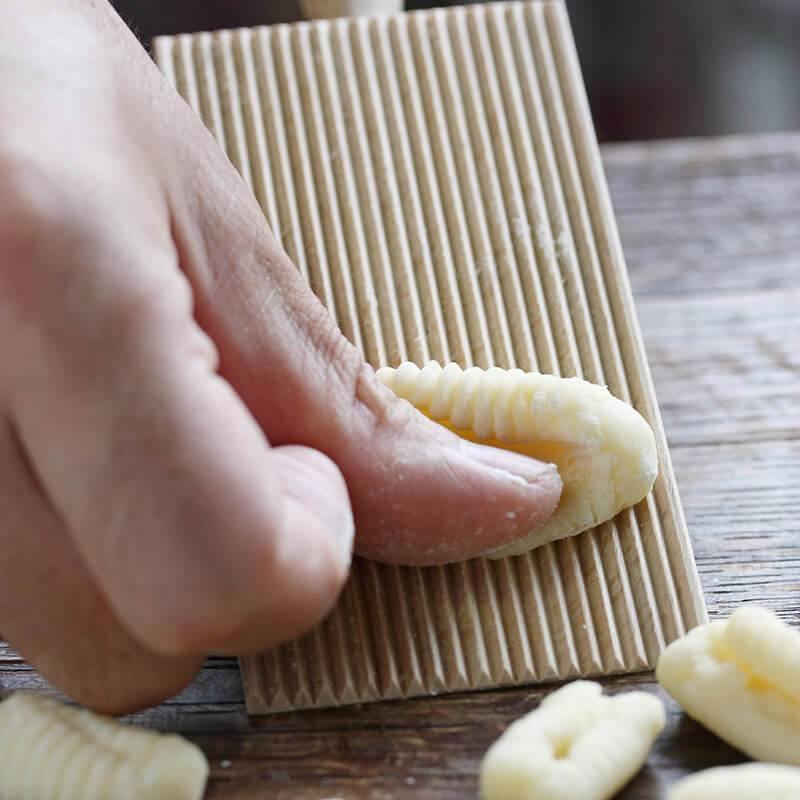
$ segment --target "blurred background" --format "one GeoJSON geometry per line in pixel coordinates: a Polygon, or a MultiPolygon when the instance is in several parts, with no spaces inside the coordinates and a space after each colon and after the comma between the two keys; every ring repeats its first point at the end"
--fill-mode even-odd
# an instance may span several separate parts
{"type": "MultiPolygon", "coordinates": [[[[600,141],[614,141],[800,129],[800,0],[567,0],[600,141]]],[[[296,0],[114,0],[114,4],[145,44],[154,35],[291,21],[302,18],[296,0]]],[[[450,5],[458,3],[411,0],[405,6],[410,9],[450,5]]]]}

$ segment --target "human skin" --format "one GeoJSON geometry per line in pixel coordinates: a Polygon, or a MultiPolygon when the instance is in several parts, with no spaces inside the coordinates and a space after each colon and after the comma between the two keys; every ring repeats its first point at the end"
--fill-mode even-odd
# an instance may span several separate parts
{"type": "Polygon", "coordinates": [[[0,0],[0,631],[43,675],[73,698],[99,710],[119,713],[156,703],[189,683],[208,651],[242,653],[269,648],[309,628],[330,610],[348,574],[354,526],[356,552],[379,560],[426,565],[464,558],[507,544],[543,524],[556,506],[562,485],[554,466],[462,441],[392,396],[335,326],[270,233],[255,200],[203,126],[169,86],[105,0],[0,0]]]}

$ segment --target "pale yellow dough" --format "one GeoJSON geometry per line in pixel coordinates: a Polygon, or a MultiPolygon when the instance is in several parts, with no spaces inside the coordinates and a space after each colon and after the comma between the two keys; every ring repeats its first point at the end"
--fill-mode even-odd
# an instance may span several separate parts
{"type": "Polygon", "coordinates": [[[594,682],[576,681],[549,695],[536,710],[512,724],[486,754],[481,770],[481,792],[484,800],[607,800],[622,788],[645,763],[653,742],[665,725],[665,708],[655,696],[641,692],[629,692],[614,696],[604,696],[600,685],[594,682]]]}
{"type": "Polygon", "coordinates": [[[657,665],[656,676],[661,685],[677,700],[687,713],[730,744],[755,759],[800,767],[800,698],[797,693],[800,677],[797,657],[800,650],[800,633],[788,627],[767,610],[747,606],[736,611],[729,620],[715,622],[696,628],[683,638],[671,644],[662,655],[657,665]]]}
{"type": "Polygon", "coordinates": [[[771,611],[757,606],[748,606],[737,609],[730,618],[726,627],[725,638],[736,660],[746,666],[755,677],[790,695],[800,703],[800,633],[784,623],[771,611]]]}
{"type": "Polygon", "coordinates": [[[800,796],[800,768],[769,764],[746,764],[732,767],[722,767],[706,770],[690,776],[678,782],[669,792],[666,800],[798,800],[800,796]]]}
{"type": "Polygon", "coordinates": [[[465,370],[452,363],[444,367],[432,361],[422,369],[408,362],[397,368],[382,368],[376,373],[380,381],[432,419],[473,441],[485,442],[557,464],[564,486],[559,504],[551,520],[530,535],[491,554],[495,557],[520,554],[546,543],[580,533],[607,520],[643,499],[653,486],[659,468],[654,432],[637,411],[609,393],[607,389],[576,378],[564,378],[515,370],[469,368],[465,370]]]}
{"type": "Polygon", "coordinates": [[[112,719],[67,706],[47,697],[24,693],[16,693],[0,703],[0,799],[5,800],[199,800],[203,797],[208,774],[208,763],[199,748],[178,736],[166,735],[120,723],[112,719]]]}

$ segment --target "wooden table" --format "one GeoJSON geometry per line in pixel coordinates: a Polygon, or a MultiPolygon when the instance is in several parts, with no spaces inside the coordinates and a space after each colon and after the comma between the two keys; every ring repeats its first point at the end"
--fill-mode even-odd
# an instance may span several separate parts
{"type": "MultiPolygon", "coordinates": [[[[800,134],[623,145],[604,148],[604,156],[679,484],[711,615],[722,616],[742,602],[758,601],[793,619],[800,608],[800,134]]],[[[244,713],[240,680],[234,660],[212,658],[195,683],[173,702],[140,716],[150,724],[184,732],[202,744],[214,767],[209,797],[230,800],[406,800],[467,800],[477,798],[476,777],[481,756],[507,723],[535,705],[543,691],[526,688],[248,720],[244,713]]],[[[669,700],[669,723],[645,769],[619,797],[623,800],[655,800],[677,777],[702,767],[740,761],[741,756],[681,714],[669,700]]],[[[10,689],[41,685],[35,675],[0,643],[0,681],[10,689]]],[[[642,688],[664,696],[647,675],[609,681],[613,689],[642,688]]]]}

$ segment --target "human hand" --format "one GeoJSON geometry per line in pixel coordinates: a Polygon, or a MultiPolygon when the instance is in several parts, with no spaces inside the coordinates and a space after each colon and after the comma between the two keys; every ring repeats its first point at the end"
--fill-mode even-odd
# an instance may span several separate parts
{"type": "Polygon", "coordinates": [[[271,647],[308,629],[330,609],[347,575],[355,516],[358,554],[391,562],[428,564],[469,557],[510,542],[544,523],[557,503],[561,485],[555,468],[517,455],[464,442],[390,395],[339,331],[269,232],[256,202],[201,123],[169,87],[105,0],[6,0],[0,6],[0,120],[0,170],[0,629],[31,663],[72,697],[98,709],[118,712],[157,702],[187,684],[209,650],[239,653],[271,647]]]}

